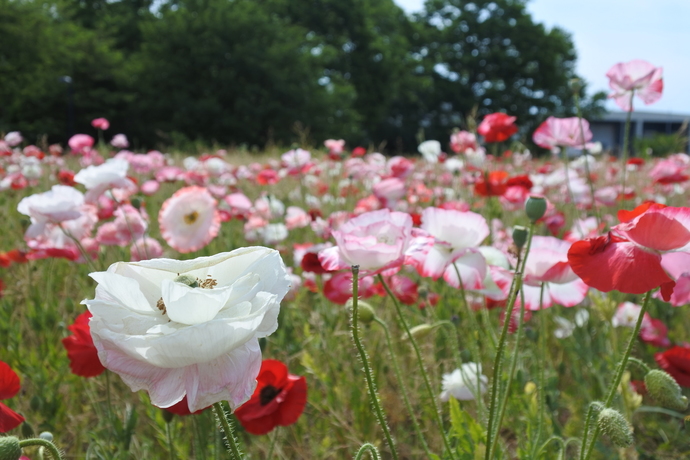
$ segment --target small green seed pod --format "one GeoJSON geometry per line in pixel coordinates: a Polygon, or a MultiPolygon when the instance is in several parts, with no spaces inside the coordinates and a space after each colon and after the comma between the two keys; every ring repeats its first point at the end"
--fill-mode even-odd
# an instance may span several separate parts
{"type": "Polygon", "coordinates": [[[535,222],[543,217],[546,211],[547,207],[547,203],[545,198],[537,196],[529,196],[525,203],[525,211],[528,218],[533,222],[535,222]]]}
{"type": "Polygon", "coordinates": [[[611,441],[615,446],[623,448],[628,447],[633,444],[633,428],[621,413],[614,409],[610,408],[606,408],[601,410],[598,417],[597,424],[600,429],[611,441]]]}
{"type": "Polygon", "coordinates": [[[645,384],[650,396],[662,406],[672,410],[683,412],[688,409],[688,398],[682,395],[682,391],[680,387],[673,377],[666,372],[661,370],[651,370],[644,378],[645,384]]]}

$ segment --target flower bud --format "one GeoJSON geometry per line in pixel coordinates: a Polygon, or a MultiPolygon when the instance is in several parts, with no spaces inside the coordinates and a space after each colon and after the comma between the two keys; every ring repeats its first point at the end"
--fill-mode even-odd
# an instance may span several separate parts
{"type": "MultiPolygon", "coordinates": [[[[409,331],[413,338],[418,339],[422,339],[428,336],[435,327],[431,325],[427,324],[423,324],[412,327],[409,331]]],[[[408,338],[406,334],[402,339],[408,338]]]]}
{"type": "Polygon", "coordinates": [[[199,287],[199,284],[196,278],[195,278],[190,275],[184,274],[177,276],[174,280],[174,282],[184,284],[190,287],[195,288],[199,287]]]}
{"type": "Polygon", "coordinates": [[[26,438],[30,438],[34,436],[34,432],[33,428],[29,423],[25,422],[23,422],[21,426],[21,432],[23,437],[26,438]]]}
{"type": "Polygon", "coordinates": [[[525,211],[528,218],[533,222],[535,222],[543,217],[546,211],[547,207],[547,203],[545,197],[534,196],[530,195],[525,203],[525,211]]]}
{"type": "Polygon", "coordinates": [[[568,85],[572,92],[578,95],[584,86],[582,80],[578,78],[572,78],[574,79],[570,79],[568,85]]]}
{"type": "Polygon", "coordinates": [[[669,409],[684,412],[688,407],[688,399],[682,395],[681,388],[672,376],[666,372],[661,370],[653,370],[646,374],[644,379],[646,387],[650,396],[662,406],[669,409]]]}
{"type": "MultiPolygon", "coordinates": [[[[359,300],[358,303],[358,320],[365,324],[369,324],[375,319],[376,315],[374,310],[372,306],[366,302],[359,300]]],[[[349,299],[346,305],[348,309],[352,309],[353,305],[353,300],[349,299]]]]}
{"type": "Polygon", "coordinates": [[[22,454],[22,452],[18,438],[11,436],[6,437],[0,437],[0,460],[19,460],[22,454]]]}
{"type": "Polygon", "coordinates": [[[629,447],[633,442],[633,431],[632,427],[622,414],[616,410],[611,408],[606,408],[601,410],[598,417],[597,424],[602,433],[606,435],[616,447],[629,447]]]}
{"type": "Polygon", "coordinates": [[[525,244],[527,240],[528,235],[528,231],[525,227],[519,226],[515,226],[512,233],[513,241],[518,250],[522,249],[525,244]]]}
{"type": "Polygon", "coordinates": [[[133,197],[130,201],[131,204],[134,208],[138,210],[140,209],[142,204],[142,200],[138,197],[133,197]]]}
{"type": "Polygon", "coordinates": [[[167,425],[169,423],[174,419],[175,414],[167,410],[163,409],[162,410],[162,416],[167,425]]]}
{"type": "Polygon", "coordinates": [[[39,433],[39,438],[43,439],[47,441],[52,442],[54,438],[52,433],[47,431],[46,431],[39,433]]]}

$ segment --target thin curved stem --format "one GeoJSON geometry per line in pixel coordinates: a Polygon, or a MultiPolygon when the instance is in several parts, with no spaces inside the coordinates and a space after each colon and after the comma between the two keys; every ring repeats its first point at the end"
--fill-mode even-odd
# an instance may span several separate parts
{"type": "MultiPolygon", "coordinates": [[[[642,322],[650,301],[652,291],[651,290],[646,293],[641,311],[640,312],[636,324],[625,351],[623,357],[617,367],[616,374],[611,385],[606,399],[604,402],[604,408],[609,408],[612,403],[625,371],[634,344],[639,334],[642,322]]],[[[594,430],[584,460],[588,460],[592,453],[595,443],[600,431],[599,425],[594,430]]],[[[585,439],[583,439],[583,448],[585,445],[585,439]]]]}
{"type": "Polygon", "coordinates": [[[270,447],[268,453],[266,457],[267,460],[270,460],[272,457],[276,443],[277,440],[280,427],[278,426],[277,426],[274,431],[271,441],[270,447]]]}
{"type": "Polygon", "coordinates": [[[389,329],[385,323],[380,318],[376,317],[373,320],[383,328],[391,359],[402,397],[403,401],[412,421],[414,429],[419,439],[426,454],[427,458],[432,458],[433,454],[432,454],[420,427],[416,416],[408,396],[397,357],[394,350],[389,329]]]}
{"type": "Polygon", "coordinates": [[[561,446],[561,452],[565,452],[565,446],[566,446],[565,442],[561,437],[557,436],[551,436],[550,438],[545,441],[533,457],[536,460],[537,460],[549,444],[553,441],[558,441],[561,446]]]}
{"type": "Polygon", "coordinates": [[[398,459],[398,455],[394,441],[386,421],[385,415],[380,403],[366,352],[363,346],[359,335],[358,300],[358,285],[359,265],[352,265],[352,272],[353,277],[352,286],[353,301],[352,306],[351,333],[361,360],[364,372],[370,399],[378,421],[384,433],[387,442],[390,448],[392,457],[396,460],[398,459]]]}
{"type": "Polygon", "coordinates": [[[378,274],[379,279],[395,307],[399,320],[403,327],[409,340],[413,347],[421,374],[431,401],[439,428],[442,436],[446,452],[454,459],[455,457],[442,420],[440,409],[437,402],[435,394],[431,386],[427,371],[426,371],[419,347],[404,317],[399,303],[382,276],[378,274]]]}
{"type": "Polygon", "coordinates": [[[45,448],[50,454],[53,460],[62,460],[62,456],[56,446],[51,442],[47,440],[40,438],[30,438],[32,439],[20,440],[19,443],[20,448],[36,446],[45,448]]]}
{"type": "Polygon", "coordinates": [[[235,437],[232,423],[228,418],[224,408],[220,402],[212,404],[217,417],[221,425],[223,433],[225,434],[225,439],[228,452],[233,460],[241,460],[244,458],[239,448],[238,441],[235,437]]]}
{"type": "Polygon", "coordinates": [[[174,452],[171,424],[169,421],[167,424],[166,422],[166,436],[168,445],[169,457],[170,460],[174,460],[175,457],[174,452]]]}
{"type": "MultiPolygon", "coordinates": [[[[535,449],[542,435],[544,421],[545,401],[545,371],[546,349],[546,329],[545,314],[543,307],[544,284],[542,281],[540,290],[539,317],[539,349],[540,355],[538,359],[538,395],[539,399],[537,431],[536,439],[532,442],[535,449]]],[[[532,453],[534,458],[535,453],[533,449],[532,453]]]]}
{"type": "Polygon", "coordinates": [[[377,449],[373,444],[369,443],[364,443],[360,448],[355,456],[355,460],[359,460],[363,459],[364,454],[368,451],[371,457],[375,460],[380,460],[381,458],[379,453],[377,449]]]}
{"type": "Polygon", "coordinates": [[[517,294],[520,290],[522,286],[522,275],[526,261],[530,251],[534,227],[534,223],[530,223],[529,233],[526,245],[526,249],[524,255],[518,259],[506,310],[503,327],[501,333],[494,361],[489,415],[489,419],[487,427],[487,449],[485,455],[485,460],[490,460],[495,442],[493,439],[495,431],[498,434],[499,426],[494,427],[499,405],[499,390],[502,371],[503,357],[505,349],[507,335],[510,321],[517,298],[517,294]]]}

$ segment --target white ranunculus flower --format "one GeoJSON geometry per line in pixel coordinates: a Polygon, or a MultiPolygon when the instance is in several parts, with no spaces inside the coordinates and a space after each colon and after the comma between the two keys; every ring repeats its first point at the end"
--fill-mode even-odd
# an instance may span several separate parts
{"type": "Polygon", "coordinates": [[[471,400],[475,399],[475,393],[482,394],[486,392],[488,384],[488,378],[482,374],[482,365],[477,363],[469,362],[461,365],[460,369],[455,369],[452,373],[444,374],[442,380],[442,392],[440,396],[441,401],[447,402],[451,395],[459,400],[471,400]]]}
{"type": "Polygon", "coordinates": [[[258,340],[276,331],[280,303],[290,288],[290,278],[278,252],[264,247],[248,247],[212,256],[183,261],[159,259],[128,263],[119,262],[110,266],[106,272],[97,272],[90,275],[98,283],[95,299],[83,301],[93,315],[90,324],[91,333],[101,361],[105,367],[119,374],[132,391],[146,390],[157,407],[169,407],[187,397],[189,410],[193,412],[226,399],[233,410],[250,398],[255,388],[262,359],[258,340]]]}

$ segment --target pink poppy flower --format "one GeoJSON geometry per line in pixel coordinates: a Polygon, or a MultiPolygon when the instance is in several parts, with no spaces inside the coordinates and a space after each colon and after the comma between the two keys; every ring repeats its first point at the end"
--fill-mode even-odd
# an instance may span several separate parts
{"type": "Polygon", "coordinates": [[[164,202],[159,213],[158,220],[162,236],[169,245],[179,252],[186,253],[199,250],[207,245],[218,234],[220,227],[220,215],[216,207],[216,201],[205,188],[196,186],[181,188],[170,198],[164,202]]]}
{"type": "Polygon", "coordinates": [[[154,195],[160,188],[160,184],[158,181],[154,180],[149,180],[145,182],[144,182],[141,187],[141,191],[144,195],[149,196],[154,195]]]}
{"type": "Polygon", "coordinates": [[[14,147],[22,143],[23,142],[23,138],[20,132],[16,131],[12,131],[12,132],[7,133],[4,138],[5,143],[10,147],[14,147]]]}
{"type": "Polygon", "coordinates": [[[663,91],[662,67],[655,67],[651,64],[642,60],[634,60],[629,62],[616,64],[605,74],[609,79],[609,85],[613,92],[609,95],[623,111],[633,111],[632,102],[632,98],[633,94],[637,96],[647,105],[654,103],[660,99],[663,91]]]}
{"type": "Polygon", "coordinates": [[[291,206],[286,209],[285,223],[287,230],[292,230],[298,228],[302,228],[308,226],[311,222],[311,217],[306,211],[301,208],[295,206],[291,206]]]}
{"type": "Polygon", "coordinates": [[[324,146],[328,149],[330,154],[341,155],[344,150],[345,142],[343,139],[337,140],[333,139],[329,139],[324,142],[324,146]]]}
{"type": "Polygon", "coordinates": [[[124,159],[113,158],[98,166],[90,166],[78,172],[74,177],[74,181],[85,186],[87,190],[85,198],[87,202],[94,203],[102,193],[109,189],[118,188],[124,188],[133,187],[133,182],[127,176],[127,172],[129,168],[129,163],[124,159]]]}
{"type": "Polygon", "coordinates": [[[122,134],[116,134],[112,139],[110,142],[111,145],[116,148],[125,149],[129,147],[129,143],[127,138],[126,135],[122,134]]]}
{"type": "Polygon", "coordinates": [[[392,177],[376,183],[373,187],[373,194],[380,200],[384,207],[393,208],[398,200],[405,196],[406,192],[406,187],[404,181],[396,177],[392,177]]]}
{"type": "Polygon", "coordinates": [[[414,172],[414,168],[415,164],[407,158],[400,156],[396,156],[388,160],[387,167],[393,177],[404,179],[414,172]]]}
{"type": "Polygon", "coordinates": [[[456,153],[464,153],[468,150],[476,150],[478,146],[476,135],[467,131],[458,131],[451,134],[450,141],[450,146],[452,150],[456,153]]]}
{"type": "Polygon", "coordinates": [[[91,124],[94,128],[99,129],[104,131],[105,130],[109,129],[110,124],[108,120],[104,118],[97,118],[93,120],[92,120],[91,124]]]}
{"type": "Polygon", "coordinates": [[[592,139],[592,134],[587,120],[582,119],[582,130],[580,125],[580,121],[579,117],[562,118],[548,117],[537,129],[533,135],[533,141],[542,148],[552,150],[560,146],[580,148],[592,139]],[[584,139],[582,134],[584,131],[584,139]]]}
{"type": "Polygon", "coordinates": [[[324,250],[319,253],[319,260],[325,269],[331,271],[343,269],[348,269],[353,265],[359,265],[363,276],[376,274],[392,270],[392,274],[401,266],[404,260],[404,253],[407,248],[412,228],[412,219],[409,214],[383,209],[362,214],[346,222],[338,230],[331,232],[338,245],[324,250]]]}
{"type": "Polygon", "coordinates": [[[252,203],[246,195],[238,192],[239,193],[233,193],[227,196],[223,199],[230,208],[230,212],[231,216],[239,218],[245,218],[250,212],[252,207],[252,203]]]}
{"type": "Polygon", "coordinates": [[[82,154],[86,153],[90,151],[94,144],[94,138],[88,135],[84,134],[75,134],[68,140],[68,144],[74,154],[82,154]]]}
{"type": "Polygon", "coordinates": [[[481,280],[485,277],[486,266],[483,257],[475,250],[489,234],[488,224],[482,215],[472,212],[462,212],[454,210],[431,207],[425,209],[422,214],[422,224],[420,229],[413,232],[414,237],[406,254],[406,263],[415,267],[421,276],[437,279],[442,275],[459,287],[459,282],[455,269],[451,264],[466,256],[467,268],[473,274],[466,280],[467,273],[463,273],[462,260],[457,265],[462,275],[465,288],[470,289],[481,288],[481,280]]]}
{"type": "Polygon", "coordinates": [[[530,310],[539,310],[540,302],[541,284],[544,283],[544,294],[541,304],[541,308],[548,308],[555,304],[559,304],[569,308],[582,302],[586,296],[589,287],[572,270],[568,261],[568,253],[571,243],[554,237],[542,236],[533,236],[532,245],[526,261],[523,288],[525,300],[525,307],[530,310]]]}
{"type": "Polygon", "coordinates": [[[79,218],[82,214],[82,208],[84,204],[84,195],[79,191],[72,187],[63,185],[54,185],[50,191],[25,197],[19,203],[17,207],[18,212],[31,218],[31,224],[25,233],[25,237],[30,239],[35,238],[44,233],[47,224],[58,224],[62,222],[79,218]]]}
{"type": "MultiPolygon", "coordinates": [[[[352,281],[353,277],[351,272],[343,271],[334,274],[324,282],[323,289],[324,296],[332,302],[341,305],[345,305],[352,297],[352,281]]],[[[359,294],[360,298],[368,298],[377,294],[376,284],[373,277],[364,277],[359,281],[358,286],[359,294]]]]}
{"type": "Polygon", "coordinates": [[[155,238],[145,237],[134,242],[130,247],[130,261],[134,262],[162,257],[163,250],[161,245],[155,238]]]}

